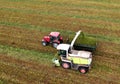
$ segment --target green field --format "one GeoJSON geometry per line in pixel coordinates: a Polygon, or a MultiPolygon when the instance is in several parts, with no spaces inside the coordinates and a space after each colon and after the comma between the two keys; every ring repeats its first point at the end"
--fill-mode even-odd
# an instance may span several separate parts
{"type": "Polygon", "coordinates": [[[63,84],[116,84],[120,84],[120,62],[119,64],[120,58],[120,0],[0,0],[0,84],[63,84]],[[52,31],[57,31],[61,33],[65,41],[68,36],[73,36],[78,30],[82,30],[86,36],[95,38],[98,42],[97,49],[93,57],[92,69],[85,75],[81,74],[77,71],[71,70],[66,70],[60,67],[59,68],[55,68],[52,63],[52,59],[57,51],[50,46],[44,47],[41,44],[41,39],[52,31]]]}

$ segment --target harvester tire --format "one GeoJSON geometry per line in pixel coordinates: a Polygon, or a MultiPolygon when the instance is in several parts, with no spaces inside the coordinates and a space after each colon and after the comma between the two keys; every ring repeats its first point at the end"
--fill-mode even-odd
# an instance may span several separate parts
{"type": "Polygon", "coordinates": [[[62,64],[61,64],[64,69],[70,69],[71,65],[70,67],[70,63],[66,62],[62,62],[62,64]]]}
{"type": "Polygon", "coordinates": [[[84,74],[88,72],[88,68],[84,67],[79,67],[79,69],[78,69],[80,73],[84,74]]]}

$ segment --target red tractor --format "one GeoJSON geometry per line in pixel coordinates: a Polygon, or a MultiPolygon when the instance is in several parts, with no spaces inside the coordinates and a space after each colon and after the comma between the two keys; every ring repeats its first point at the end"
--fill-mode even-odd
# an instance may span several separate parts
{"type": "Polygon", "coordinates": [[[44,36],[44,38],[42,40],[42,44],[43,46],[47,46],[49,44],[53,44],[51,45],[55,48],[61,43],[63,43],[63,38],[61,37],[59,32],[51,32],[48,36],[44,36]]]}

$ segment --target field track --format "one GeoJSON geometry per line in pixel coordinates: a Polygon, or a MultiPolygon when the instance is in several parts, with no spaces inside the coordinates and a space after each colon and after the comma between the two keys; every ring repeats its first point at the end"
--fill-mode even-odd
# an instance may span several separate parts
{"type": "Polygon", "coordinates": [[[120,4],[120,0],[90,0],[92,1],[86,0],[0,0],[0,84],[120,84],[120,27],[120,4]],[[55,56],[56,50],[50,46],[44,47],[41,44],[41,39],[52,31],[59,31],[64,38],[65,41],[68,35],[74,35],[74,33],[79,30],[82,30],[88,36],[96,38],[98,41],[97,49],[93,57],[92,69],[88,73],[84,75],[80,74],[78,71],[70,70],[66,70],[60,67],[59,68],[55,68],[50,60],[55,56]]]}

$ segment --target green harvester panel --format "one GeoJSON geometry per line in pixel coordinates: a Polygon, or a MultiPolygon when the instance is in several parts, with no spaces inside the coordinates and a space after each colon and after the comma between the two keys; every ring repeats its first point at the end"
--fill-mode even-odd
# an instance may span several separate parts
{"type": "Polygon", "coordinates": [[[88,64],[89,62],[88,61],[90,60],[87,59],[75,57],[69,57],[68,59],[72,60],[74,64],[88,64]]]}

